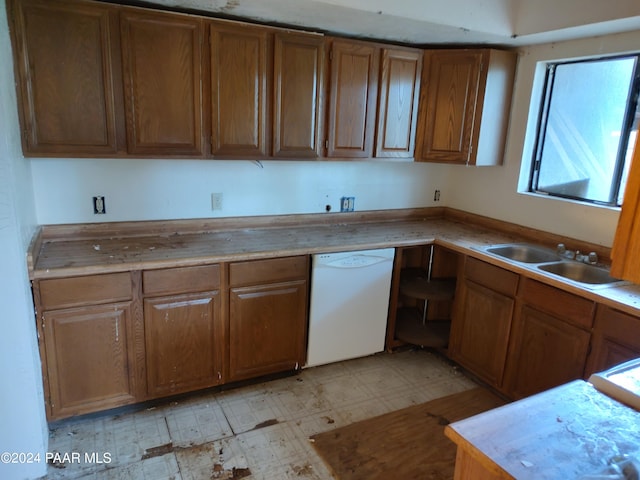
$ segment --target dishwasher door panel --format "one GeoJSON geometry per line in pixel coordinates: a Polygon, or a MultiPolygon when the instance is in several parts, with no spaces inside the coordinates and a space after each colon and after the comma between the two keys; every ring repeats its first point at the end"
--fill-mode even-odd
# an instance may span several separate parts
{"type": "Polygon", "coordinates": [[[384,348],[393,260],[395,249],[386,249],[313,255],[308,352],[306,367],[315,366],[368,355],[382,351],[384,348]]]}

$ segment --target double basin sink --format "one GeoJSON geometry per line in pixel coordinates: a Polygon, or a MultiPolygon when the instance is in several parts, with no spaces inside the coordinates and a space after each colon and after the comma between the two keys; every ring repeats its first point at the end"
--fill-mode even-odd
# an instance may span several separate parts
{"type": "Polygon", "coordinates": [[[564,258],[554,251],[546,248],[524,243],[513,243],[509,244],[491,245],[479,248],[486,253],[521,264],[525,264],[537,270],[548,273],[569,281],[575,282],[588,288],[604,288],[623,284],[627,282],[609,276],[609,269],[600,266],[588,264],[564,258]]]}

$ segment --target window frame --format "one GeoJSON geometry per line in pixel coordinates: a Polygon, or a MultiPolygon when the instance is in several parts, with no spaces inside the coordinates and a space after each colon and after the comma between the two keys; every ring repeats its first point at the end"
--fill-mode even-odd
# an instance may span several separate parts
{"type": "Polygon", "coordinates": [[[622,202],[619,202],[622,179],[625,168],[626,152],[637,113],[640,109],[640,51],[621,54],[583,57],[570,60],[557,60],[546,62],[543,88],[540,98],[538,118],[536,124],[535,139],[527,187],[527,192],[551,197],[578,201],[590,204],[619,208],[622,202]],[[621,59],[632,58],[636,59],[635,69],[629,85],[629,93],[622,125],[615,165],[610,186],[609,201],[594,200],[538,189],[538,183],[544,143],[546,137],[549,113],[554,83],[550,77],[555,74],[556,68],[560,65],[564,65],[621,59]]]}

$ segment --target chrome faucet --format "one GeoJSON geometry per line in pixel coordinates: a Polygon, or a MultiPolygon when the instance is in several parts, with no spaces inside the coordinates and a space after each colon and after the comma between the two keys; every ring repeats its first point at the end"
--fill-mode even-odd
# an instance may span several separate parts
{"type": "Polygon", "coordinates": [[[558,255],[566,258],[573,259],[575,258],[575,252],[570,250],[567,250],[564,244],[563,243],[559,243],[556,248],[556,251],[558,255]]]}
{"type": "Polygon", "coordinates": [[[575,258],[577,261],[589,264],[593,264],[594,265],[597,263],[598,259],[597,255],[595,252],[591,252],[587,254],[582,254],[578,251],[576,251],[575,258]]]}
{"type": "Polygon", "coordinates": [[[561,256],[566,258],[571,259],[584,263],[594,265],[598,263],[598,257],[596,252],[591,252],[587,254],[583,254],[578,250],[574,251],[570,250],[567,250],[564,244],[561,243],[557,245],[556,250],[557,254],[561,256]]]}

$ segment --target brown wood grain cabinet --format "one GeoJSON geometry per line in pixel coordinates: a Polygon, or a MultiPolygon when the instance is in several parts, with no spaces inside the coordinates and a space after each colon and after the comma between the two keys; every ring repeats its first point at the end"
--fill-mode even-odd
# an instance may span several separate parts
{"type": "Polygon", "coordinates": [[[592,350],[589,356],[585,372],[585,378],[588,378],[591,374],[602,371],[629,360],[640,357],[640,318],[620,311],[605,305],[598,305],[596,312],[592,337],[592,350]]]}
{"type": "Polygon", "coordinates": [[[414,153],[422,58],[422,50],[355,40],[327,39],[321,35],[290,31],[145,8],[105,4],[82,0],[9,0],[16,68],[18,73],[24,154],[66,156],[202,157],[251,159],[272,158],[313,159],[317,157],[411,159],[414,153]],[[328,69],[324,50],[330,51],[328,69]],[[328,87],[324,72],[330,72],[328,87]]]}
{"type": "Polygon", "coordinates": [[[119,152],[119,134],[124,133],[122,122],[122,94],[119,73],[119,50],[116,7],[90,2],[32,0],[8,0],[9,18],[13,20],[14,63],[16,72],[24,154],[28,156],[102,156],[119,152]]]}
{"type": "Polygon", "coordinates": [[[323,122],[324,78],[324,38],[320,36],[277,32],[274,38],[274,77],[273,156],[287,158],[316,158],[322,155],[321,128],[323,122]]]}
{"type": "Polygon", "coordinates": [[[418,122],[415,161],[423,161],[473,165],[497,165],[502,163],[515,70],[516,56],[514,52],[489,49],[425,50],[421,89],[420,114],[418,122]]]}
{"type": "Polygon", "coordinates": [[[233,263],[229,265],[230,284],[229,301],[229,380],[234,381],[282,371],[299,369],[304,362],[306,354],[306,339],[307,325],[309,260],[307,256],[292,257],[233,263]]]}
{"type": "Polygon", "coordinates": [[[452,319],[449,349],[451,358],[492,386],[501,388],[507,354],[519,275],[473,258],[467,257],[464,267],[463,281],[458,281],[452,319]]]}
{"type": "Polygon", "coordinates": [[[326,157],[347,158],[365,158],[408,159],[413,158],[422,65],[422,50],[388,46],[369,42],[329,39],[330,51],[330,69],[326,153],[326,157]]]}
{"type": "Polygon", "coordinates": [[[202,20],[193,16],[154,12],[146,10],[125,8],[120,16],[128,150],[131,154],[183,155],[198,156],[203,154],[202,102],[203,26],[202,20]]]}
{"type": "Polygon", "coordinates": [[[380,90],[378,106],[378,115],[374,156],[378,158],[397,158],[406,159],[413,158],[415,147],[415,140],[423,54],[421,50],[382,48],[380,83],[380,90]]]}
{"type": "Polygon", "coordinates": [[[273,38],[270,30],[266,28],[211,22],[210,28],[211,108],[211,149],[214,156],[244,158],[259,158],[268,156],[270,149],[270,114],[271,63],[270,56],[273,38]]]}
{"type": "Polygon", "coordinates": [[[633,155],[625,189],[624,198],[611,252],[611,275],[618,278],[629,280],[635,283],[640,283],[640,221],[637,221],[640,217],[640,135],[637,135],[633,155]]]}
{"type": "Polygon", "coordinates": [[[595,305],[592,301],[524,277],[518,295],[518,305],[514,319],[507,362],[505,390],[511,398],[519,399],[583,377],[590,341],[595,305]]]}
{"type": "Polygon", "coordinates": [[[220,265],[197,266],[147,271],[143,272],[144,310],[148,396],[153,398],[217,385],[223,382],[223,360],[225,349],[225,330],[222,318],[220,285],[221,287],[220,265]]]}
{"type": "Polygon", "coordinates": [[[376,123],[376,109],[378,90],[379,64],[380,51],[378,45],[366,42],[332,39],[330,43],[330,70],[327,133],[327,145],[326,156],[331,157],[354,158],[367,158],[372,156],[376,123]]]}
{"type": "Polygon", "coordinates": [[[140,360],[144,352],[142,324],[135,300],[136,283],[134,274],[124,273],[46,280],[34,283],[34,296],[39,313],[38,326],[48,417],[53,419],[71,416],[133,403],[144,398],[143,364],[140,360]]]}

